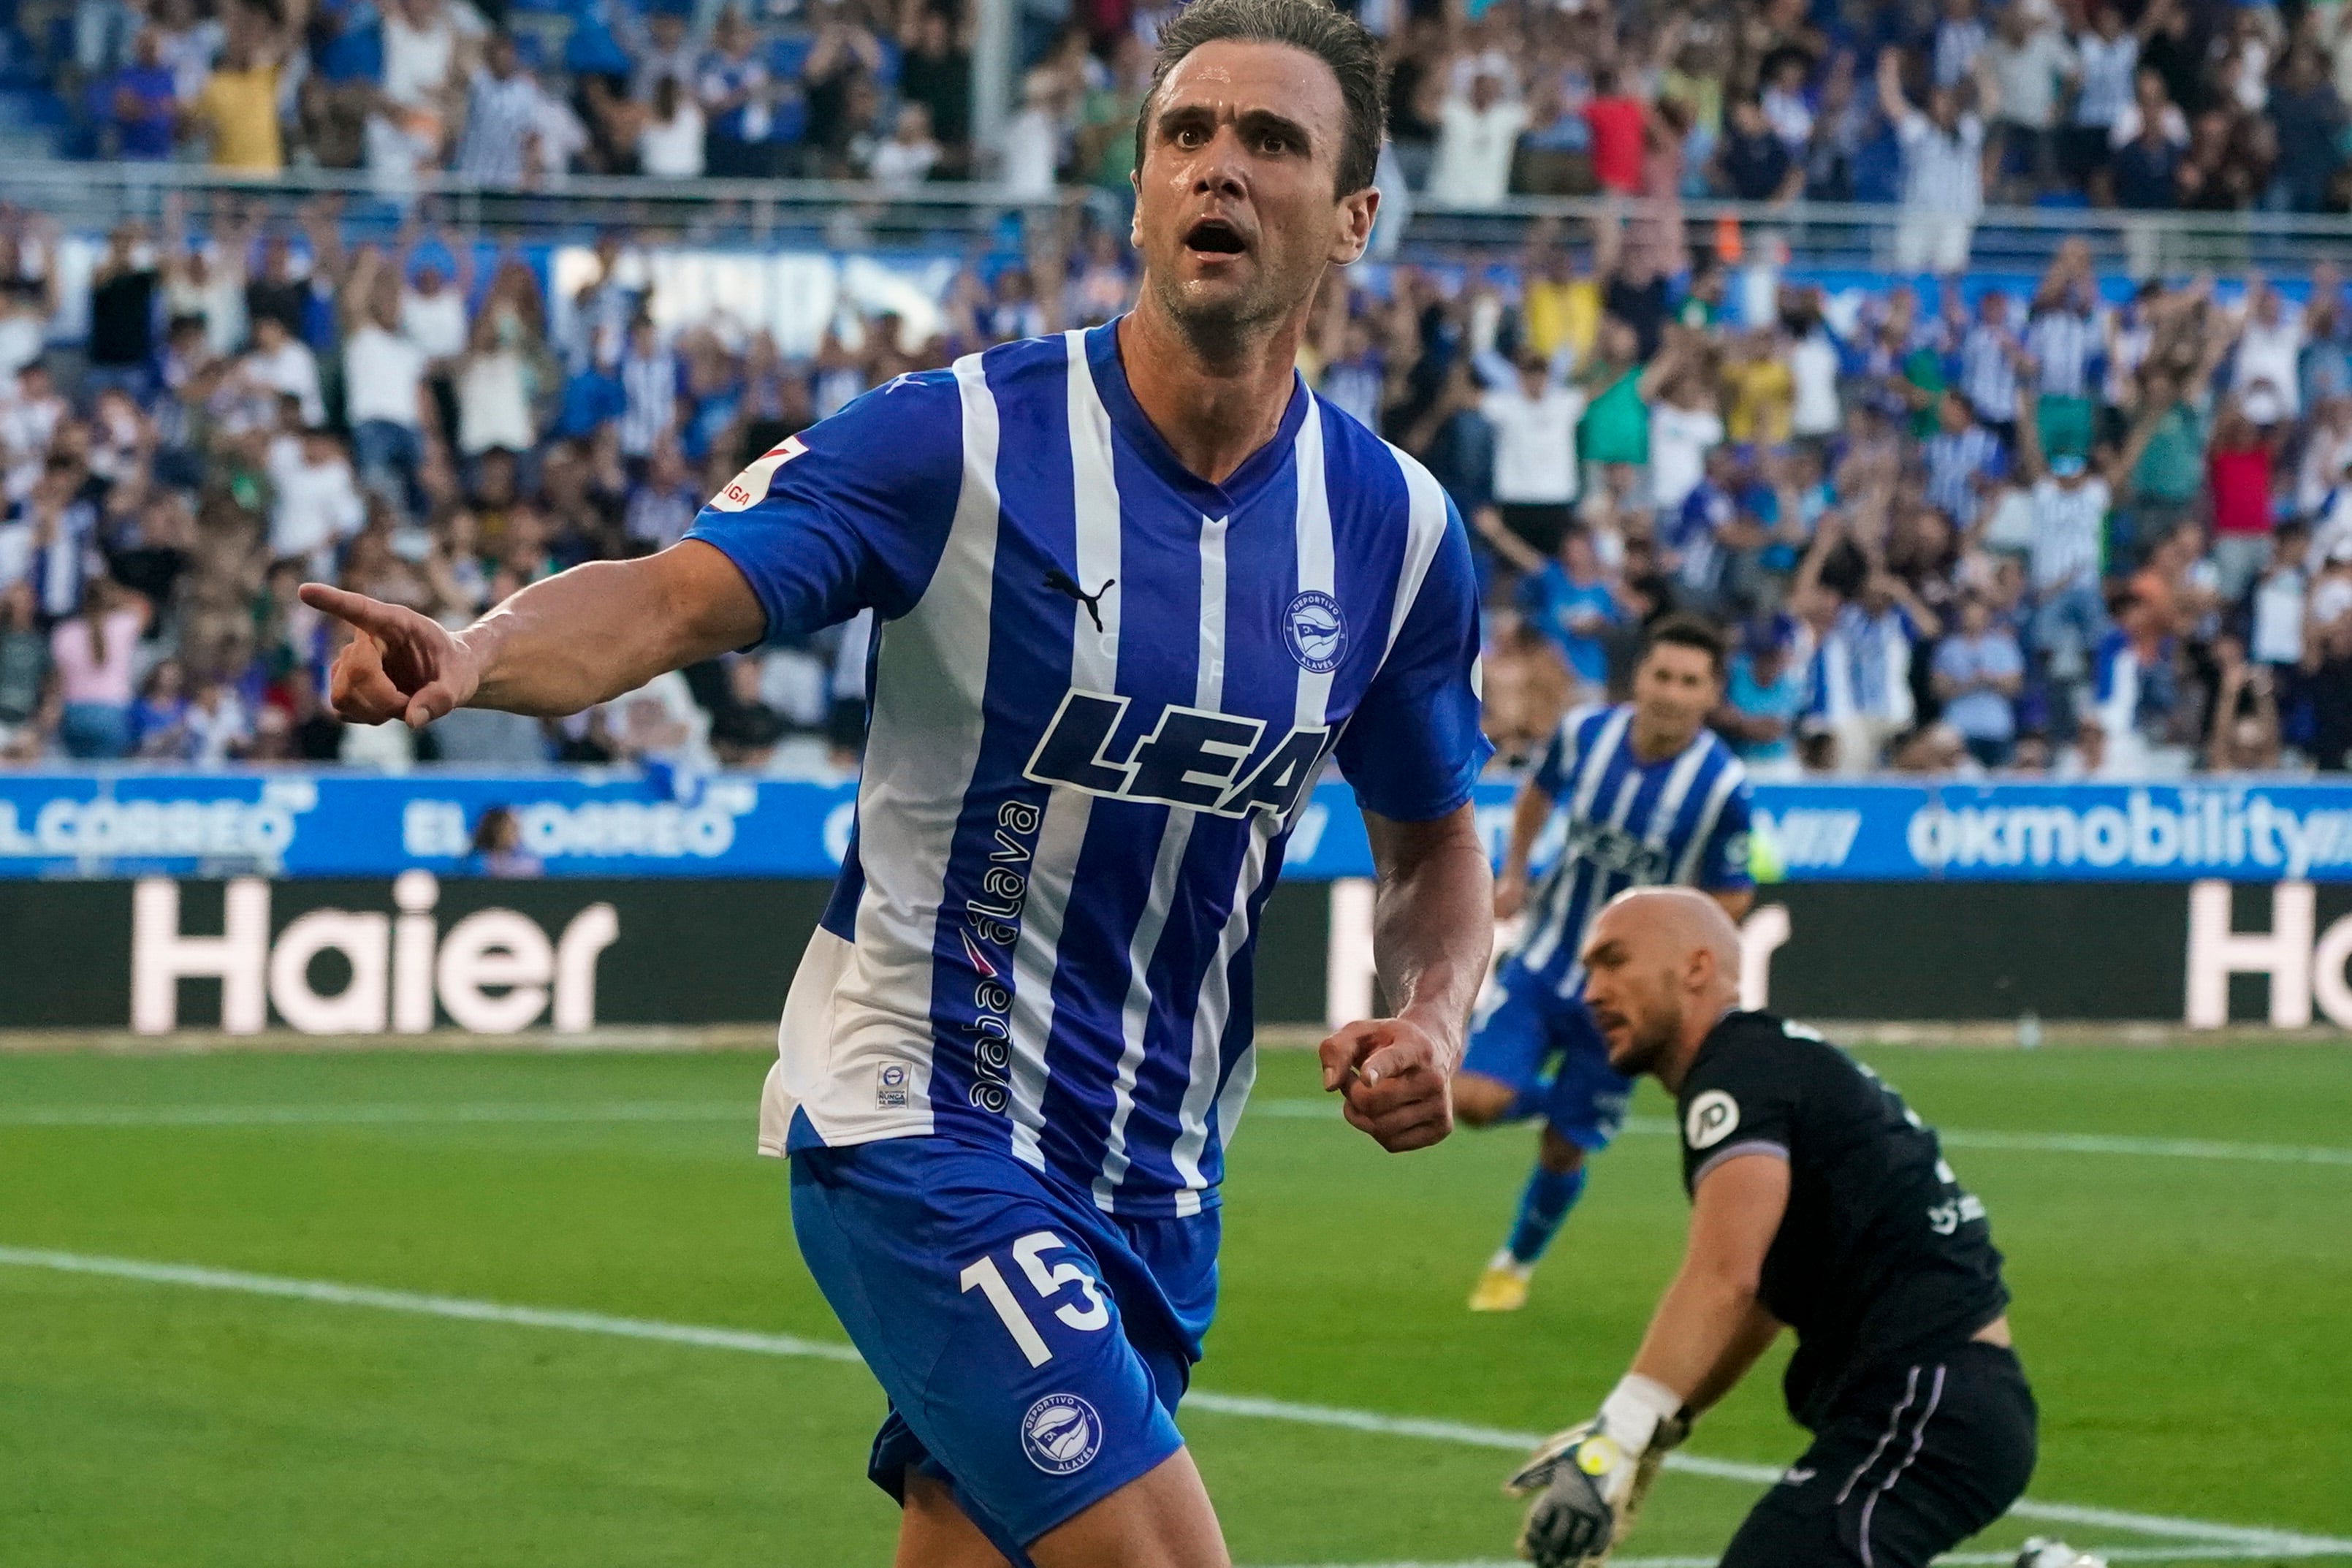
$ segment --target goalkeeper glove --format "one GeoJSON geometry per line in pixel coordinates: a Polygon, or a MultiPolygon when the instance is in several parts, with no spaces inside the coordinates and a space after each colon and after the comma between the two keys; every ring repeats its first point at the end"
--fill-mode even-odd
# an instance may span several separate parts
{"type": "Polygon", "coordinates": [[[1519,1552],[1541,1568],[1570,1568],[1601,1563],[1624,1537],[1667,1452],[1687,1434],[1677,1394],[1652,1379],[1631,1373],[1621,1382],[1594,1417],[1548,1440],[1505,1485],[1510,1496],[1533,1496],[1518,1543],[1519,1552]]]}

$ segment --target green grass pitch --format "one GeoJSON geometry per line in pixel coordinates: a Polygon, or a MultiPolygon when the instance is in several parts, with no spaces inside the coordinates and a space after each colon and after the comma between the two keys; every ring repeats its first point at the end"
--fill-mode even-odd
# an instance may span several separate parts
{"type": "MultiPolygon", "coordinates": [[[[676,1564],[814,1568],[887,1562],[895,1514],[862,1473],[881,1397],[862,1367],[820,1357],[453,1317],[478,1301],[841,1342],[789,1242],[782,1168],[750,1152],[761,1056],[692,1055],[0,1056],[0,1564],[676,1564]],[[202,1268],[452,1298],[432,1312],[68,1270],[35,1253],[202,1268]]],[[[2154,1560],[2352,1561],[2352,1047],[2301,1045],[2198,1049],[1871,1050],[1868,1059],[1952,1137],[1951,1160],[1989,1205],[2017,1295],[2012,1321],[2044,1410],[2036,1500],[2243,1528],[2232,1532],[2075,1521],[2063,1532],[2154,1560]]],[[[1472,1318],[1462,1299],[1505,1224],[1531,1146],[1525,1129],[1457,1136],[1433,1152],[1389,1158],[1318,1104],[1310,1057],[1271,1052],[1232,1160],[1222,1310],[1197,1390],[1533,1434],[1581,1418],[1621,1372],[1679,1251],[1685,1209],[1654,1085],[1515,1318],[1472,1318]]],[[[1496,1489],[1514,1456],[1453,1436],[1322,1426],[1225,1408],[1183,1418],[1241,1565],[1451,1563],[1507,1559],[1516,1512],[1496,1489]]],[[[1651,1564],[1718,1550],[1757,1486],[1682,1472],[1664,1480],[1627,1557],[1651,1564]]],[[[1778,1401],[1777,1358],[1702,1426],[1690,1450],[1707,1458],[1783,1464],[1802,1446],[1778,1401]]],[[[2014,1518],[1976,1544],[1984,1552],[2054,1526],[2014,1518]]]]}

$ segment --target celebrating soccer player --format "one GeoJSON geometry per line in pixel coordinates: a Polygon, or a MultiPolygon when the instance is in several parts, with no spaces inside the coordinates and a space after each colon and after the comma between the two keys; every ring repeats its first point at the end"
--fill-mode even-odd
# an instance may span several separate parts
{"type": "Polygon", "coordinates": [[[1658,889],[1625,892],[1601,910],[1584,940],[1585,1001],[1617,1072],[1654,1075],[1675,1099],[1692,1215],[1685,1257],[1626,1374],[1592,1419],[1546,1444],[1509,1484],[1534,1496],[1520,1544],[1540,1568],[1564,1568],[1601,1557],[1622,1535],[1667,1449],[1752,1366],[1786,1323],[1799,1339],[1784,1384],[1790,1411],[1815,1441],[1751,1511],[1721,1560],[1722,1568],[1918,1568],[1998,1518],[2022,1491],[2036,1459],[2036,1408],[2009,1336],[2006,1289],[1981,1201],[1961,1189],[1931,1130],[1877,1077],[1806,1028],[1737,1006],[1738,933],[1717,904],[1691,889],[1658,889]]]}
{"type": "Polygon", "coordinates": [[[1496,916],[1526,915],[1524,933],[1481,1001],[1468,1053],[1455,1084],[1456,1114],[1475,1126],[1542,1117],[1538,1152],[1505,1246],[1493,1257],[1469,1300],[1473,1311],[1516,1310],[1527,1302],[1533,1268],[1583,1190],[1586,1157],[1608,1147],[1623,1118],[1629,1084],[1612,1069],[1583,1003],[1582,942],[1589,922],[1612,896],[1629,887],[1683,882],[1708,889],[1736,919],[1753,897],[1748,861],[1750,793],[1741,763],[1706,723],[1722,696],[1725,658],[1722,636],[1703,619],[1671,615],[1647,630],[1629,704],[1570,714],[1520,793],[1496,892],[1496,916]],[[1557,810],[1564,818],[1563,847],[1530,896],[1528,860],[1557,810]]]}
{"type": "Polygon", "coordinates": [[[1323,1044],[1323,1070],[1349,1121],[1393,1152],[1434,1143],[1451,1129],[1448,1084],[1489,948],[1490,878],[1468,801],[1488,748],[1478,731],[1476,592],[1465,531],[1428,472],[1304,389],[1293,364],[1325,271],[1362,254],[1375,217],[1382,66],[1376,39],[1320,0],[1200,0],[1168,22],[1138,134],[1133,237],[1146,262],[1138,308],[1107,328],[1005,345],[879,389],[757,461],[709,503],[685,542],[643,561],[586,565],[529,588],[459,635],[404,609],[315,585],[304,596],[360,629],[333,672],[334,702],[352,721],[428,722],[461,704],[561,715],[633,689],[663,670],[877,611],[869,742],[845,868],[791,986],[762,1112],[762,1149],[791,1157],[794,1229],[810,1269],[891,1400],[869,1473],[902,1504],[901,1568],[1217,1568],[1227,1561],[1213,1511],[1171,1418],[1213,1307],[1223,1156],[1253,1079],[1253,937],[1302,801],[1329,755],[1357,792],[1380,872],[1376,962],[1396,1016],[1349,1025],[1323,1044]]]}

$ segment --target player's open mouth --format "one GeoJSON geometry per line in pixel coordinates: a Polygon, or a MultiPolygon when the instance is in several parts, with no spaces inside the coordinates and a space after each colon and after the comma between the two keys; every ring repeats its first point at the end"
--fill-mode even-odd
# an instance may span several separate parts
{"type": "Polygon", "coordinates": [[[1183,238],[1186,248],[1197,253],[1213,255],[1240,255],[1247,250],[1247,242],[1238,228],[1228,221],[1217,218],[1203,218],[1190,228],[1183,238]]]}

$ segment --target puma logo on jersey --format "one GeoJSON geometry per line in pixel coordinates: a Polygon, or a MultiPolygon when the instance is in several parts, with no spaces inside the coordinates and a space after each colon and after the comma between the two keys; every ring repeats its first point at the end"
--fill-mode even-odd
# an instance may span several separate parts
{"type": "Polygon", "coordinates": [[[1116,584],[1115,578],[1106,580],[1101,588],[1088,595],[1077,581],[1057,568],[1051,568],[1045,574],[1045,585],[1063,594],[1084,606],[1098,633],[1106,629],[1099,609],[1099,601],[1116,584]]]}
{"type": "Polygon", "coordinates": [[[1333,731],[1327,726],[1294,728],[1250,767],[1267,729],[1264,721],[1174,704],[1163,706],[1150,731],[1118,757],[1110,750],[1131,698],[1073,689],[1067,693],[1024,772],[1036,782],[1074,787],[1099,795],[1154,802],[1240,818],[1257,809],[1286,821],[1314,782],[1333,731]]]}

